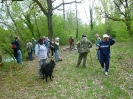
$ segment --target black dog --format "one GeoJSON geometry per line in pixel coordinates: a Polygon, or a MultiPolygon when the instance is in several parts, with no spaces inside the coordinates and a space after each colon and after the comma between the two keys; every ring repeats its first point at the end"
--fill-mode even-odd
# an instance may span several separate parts
{"type": "Polygon", "coordinates": [[[44,76],[45,74],[46,81],[47,83],[47,79],[49,75],[51,81],[53,77],[52,72],[53,74],[53,70],[55,66],[56,65],[54,60],[52,60],[48,63],[44,64],[42,64],[41,69],[43,77],[44,80],[44,76]],[[51,77],[52,77],[52,78],[51,79],[51,77]]]}

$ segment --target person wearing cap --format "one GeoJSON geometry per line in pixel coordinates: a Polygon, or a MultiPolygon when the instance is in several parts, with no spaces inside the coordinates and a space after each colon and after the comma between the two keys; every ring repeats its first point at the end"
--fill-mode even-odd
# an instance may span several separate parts
{"type": "Polygon", "coordinates": [[[102,41],[101,40],[98,34],[95,35],[96,42],[95,43],[97,52],[97,58],[100,62],[100,50],[97,49],[98,48],[98,44],[102,41]]]}
{"type": "Polygon", "coordinates": [[[58,62],[59,60],[59,56],[58,52],[59,48],[59,38],[57,37],[56,36],[54,44],[55,56],[55,61],[58,62]]]}
{"type": "Polygon", "coordinates": [[[80,67],[79,66],[83,58],[83,67],[86,67],[86,63],[87,55],[90,51],[91,46],[92,48],[92,43],[87,39],[85,35],[82,35],[82,39],[76,43],[79,55],[78,57],[78,61],[76,67],[80,67]]]}
{"type": "Polygon", "coordinates": [[[112,46],[115,42],[115,40],[110,37],[106,34],[103,35],[103,39],[98,45],[98,50],[100,50],[100,63],[102,67],[102,70],[105,71],[105,74],[107,77],[109,69],[110,55],[110,46],[112,46]]]}

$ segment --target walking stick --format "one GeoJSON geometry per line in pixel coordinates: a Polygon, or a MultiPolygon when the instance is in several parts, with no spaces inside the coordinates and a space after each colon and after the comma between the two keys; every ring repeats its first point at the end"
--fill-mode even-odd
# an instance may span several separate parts
{"type": "Polygon", "coordinates": [[[93,67],[92,55],[91,57],[91,52],[90,50],[90,56],[92,65],[93,67]]]}

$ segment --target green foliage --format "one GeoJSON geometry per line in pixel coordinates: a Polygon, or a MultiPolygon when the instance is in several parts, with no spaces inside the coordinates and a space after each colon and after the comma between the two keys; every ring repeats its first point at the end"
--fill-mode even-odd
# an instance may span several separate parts
{"type": "MultiPolygon", "coordinates": [[[[6,22],[0,25],[2,25],[0,29],[0,43],[1,41],[0,47],[1,51],[8,54],[13,57],[12,53],[11,44],[11,43],[17,35],[18,36],[20,37],[21,46],[24,59],[27,55],[27,53],[25,48],[26,40],[31,40],[32,36],[33,37],[38,40],[40,36],[48,36],[48,31],[47,20],[46,16],[43,15],[43,13],[37,11],[39,10],[36,6],[35,8],[37,9],[32,9],[30,8],[26,10],[25,11],[23,7],[28,7],[28,5],[33,1],[27,2],[29,1],[24,1],[26,2],[20,3],[14,2],[10,8],[11,16],[10,16],[9,17],[9,13],[6,8],[6,7],[1,8],[1,12],[4,13],[0,15],[1,19],[2,22],[6,22]],[[14,20],[14,23],[12,22],[11,15],[14,20]],[[11,22],[8,22],[9,19],[11,22]]],[[[76,42],[81,39],[83,33],[84,34],[85,34],[89,40],[93,43],[95,43],[95,34],[99,34],[102,39],[102,35],[106,33],[110,35],[112,37],[116,39],[116,41],[120,42],[129,41],[131,40],[126,29],[126,24],[125,26],[124,22],[119,22],[115,21],[115,22],[110,20],[106,20],[106,23],[102,23],[101,19],[100,18],[94,21],[97,21],[93,23],[93,27],[92,31],[90,28],[90,24],[83,24],[79,18],[78,19],[79,24],[78,25],[78,38],[76,38],[76,17],[74,13],[71,10],[67,12],[65,21],[65,23],[62,15],[53,14],[53,32],[54,38],[57,37],[61,38],[60,39],[60,45],[64,45],[68,44],[68,38],[69,38],[71,34],[72,36],[73,37],[75,42],[76,42]]],[[[45,2],[42,1],[44,6],[46,6],[45,2]]],[[[133,31],[133,28],[130,29],[133,31]]],[[[132,27],[133,27],[133,23],[132,25],[131,23],[132,27]]]]}

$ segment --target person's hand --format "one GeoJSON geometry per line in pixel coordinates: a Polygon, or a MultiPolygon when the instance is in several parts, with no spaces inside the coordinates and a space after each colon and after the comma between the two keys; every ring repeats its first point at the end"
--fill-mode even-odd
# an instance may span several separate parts
{"type": "Polygon", "coordinates": [[[38,58],[38,62],[40,62],[40,58],[38,58]]]}
{"type": "Polygon", "coordinates": [[[96,50],[99,50],[99,47],[97,47],[96,50]]]}

